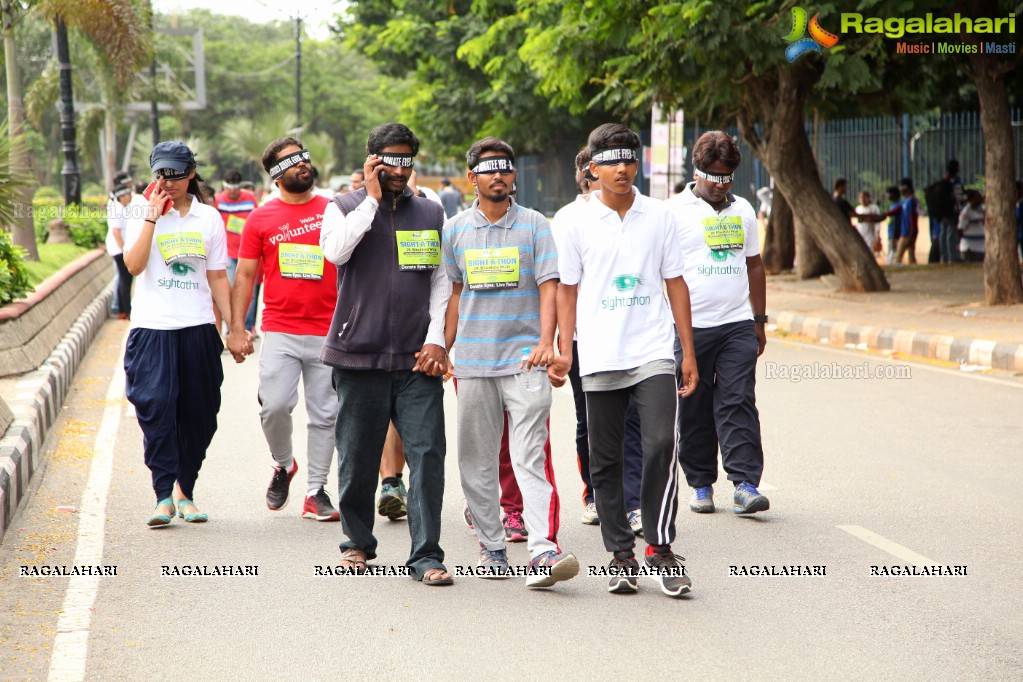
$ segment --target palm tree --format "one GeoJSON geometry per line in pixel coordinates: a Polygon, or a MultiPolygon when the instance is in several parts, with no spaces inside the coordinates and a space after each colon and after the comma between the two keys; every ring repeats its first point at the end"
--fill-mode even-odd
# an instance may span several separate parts
{"type": "MultiPolygon", "coordinates": [[[[59,16],[69,28],[84,34],[103,56],[111,76],[112,92],[124,92],[136,69],[148,60],[149,50],[148,7],[140,0],[29,0],[30,9],[51,21],[59,16]]],[[[15,27],[23,12],[24,3],[17,0],[0,0],[0,20],[2,24],[7,81],[9,136],[11,143],[10,169],[13,175],[28,176],[28,150],[20,140],[25,118],[19,71],[16,58],[15,27]]],[[[17,216],[12,225],[13,241],[27,250],[29,259],[39,260],[31,216],[31,199],[34,187],[28,183],[18,193],[15,203],[17,216]]],[[[116,116],[116,107],[108,107],[109,116],[116,116]]]]}
{"type": "Polygon", "coordinates": [[[225,122],[221,130],[223,146],[246,159],[254,162],[261,167],[263,151],[271,141],[292,133],[296,126],[296,118],[294,112],[281,109],[267,111],[253,118],[241,116],[235,117],[225,122]]]}

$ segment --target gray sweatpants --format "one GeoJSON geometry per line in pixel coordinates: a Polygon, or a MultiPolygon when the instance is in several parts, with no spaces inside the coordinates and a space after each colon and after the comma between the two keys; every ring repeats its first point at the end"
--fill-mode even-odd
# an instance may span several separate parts
{"type": "Polygon", "coordinates": [[[508,413],[510,459],[523,501],[523,520],[528,531],[527,541],[531,559],[550,550],[561,552],[556,541],[561,508],[552,469],[546,466],[545,447],[549,439],[548,421],[552,399],[552,390],[546,375],[542,375],[538,391],[526,391],[522,373],[504,377],[459,379],[457,384],[458,426],[458,458],[462,488],[474,520],[474,527],[481,543],[489,550],[505,548],[505,536],[500,516],[499,454],[502,436],[504,411],[508,413]]]}
{"type": "Polygon", "coordinates": [[[265,332],[259,360],[259,384],[258,397],[263,431],[276,465],[290,469],[294,460],[292,440],[293,428],[292,412],[298,403],[298,383],[301,376],[304,386],[306,412],[308,416],[307,435],[307,479],[309,491],[326,485],[330,463],[334,452],[334,428],[338,408],[336,395],[332,386],[332,369],[320,361],[319,354],[325,337],[310,335],[295,335],[277,332],[265,332]]]}

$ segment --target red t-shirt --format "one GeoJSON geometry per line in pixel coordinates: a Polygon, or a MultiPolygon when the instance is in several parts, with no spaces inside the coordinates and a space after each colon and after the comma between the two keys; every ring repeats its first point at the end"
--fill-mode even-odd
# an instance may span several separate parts
{"type": "Polygon", "coordinates": [[[254,194],[247,190],[241,190],[238,198],[232,201],[228,196],[227,190],[215,194],[215,204],[223,219],[225,225],[227,253],[230,258],[237,259],[243,226],[247,217],[258,205],[254,194]]]}
{"type": "Polygon", "coordinates": [[[319,248],[320,232],[324,210],[329,202],[327,198],[316,195],[306,204],[288,204],[276,198],[252,211],[245,224],[238,256],[245,259],[262,259],[264,274],[262,331],[300,335],[327,336],[337,300],[337,281],[336,266],[323,258],[319,248]]]}

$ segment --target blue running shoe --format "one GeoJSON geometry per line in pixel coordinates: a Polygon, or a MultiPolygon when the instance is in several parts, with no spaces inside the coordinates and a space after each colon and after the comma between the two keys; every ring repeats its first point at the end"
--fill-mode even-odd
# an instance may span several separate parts
{"type": "Polygon", "coordinates": [[[768,498],[759,493],[756,487],[749,483],[744,481],[737,486],[734,493],[733,504],[733,512],[736,514],[750,514],[767,510],[771,507],[768,498]]]}
{"type": "Polygon", "coordinates": [[[689,506],[692,511],[698,513],[713,513],[715,510],[713,499],[713,489],[711,485],[694,488],[694,492],[689,502],[689,506]]]}

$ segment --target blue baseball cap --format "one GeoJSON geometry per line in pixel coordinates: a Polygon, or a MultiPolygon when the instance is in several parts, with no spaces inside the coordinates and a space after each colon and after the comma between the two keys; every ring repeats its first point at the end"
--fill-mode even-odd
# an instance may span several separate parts
{"type": "Polygon", "coordinates": [[[151,170],[155,172],[166,168],[183,174],[193,168],[196,164],[194,155],[187,145],[179,141],[159,142],[154,148],[150,157],[151,170]]]}

